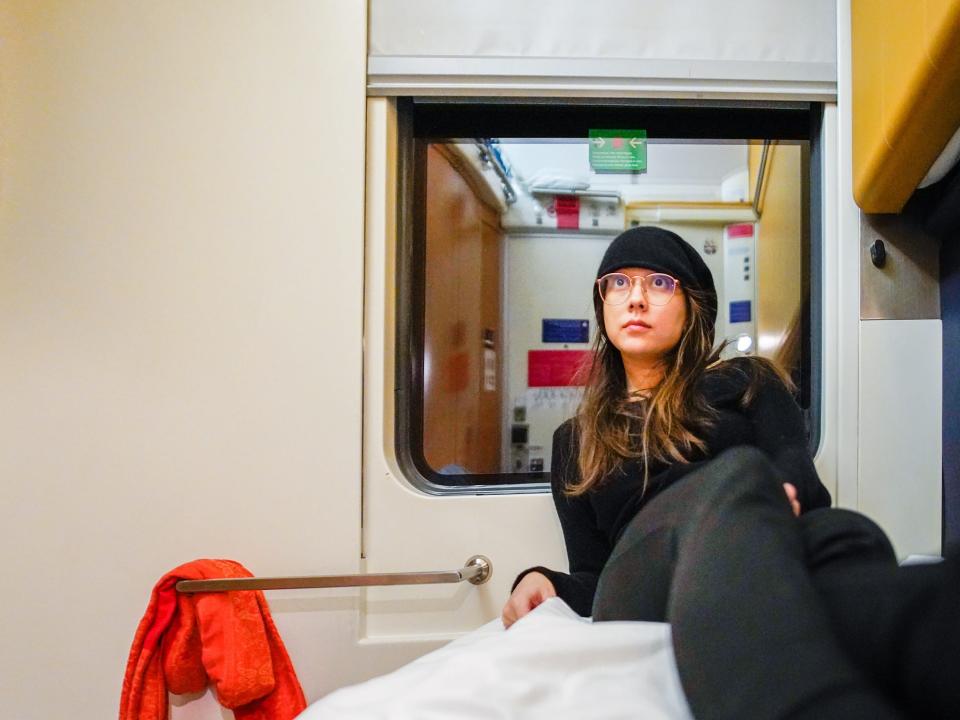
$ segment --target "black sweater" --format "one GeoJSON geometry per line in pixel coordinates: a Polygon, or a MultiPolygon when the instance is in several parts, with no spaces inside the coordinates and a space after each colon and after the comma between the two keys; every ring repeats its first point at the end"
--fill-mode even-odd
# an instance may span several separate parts
{"type": "Polygon", "coordinates": [[[783,481],[795,485],[803,511],[831,505],[830,495],[819,479],[810,456],[801,414],[793,398],[781,382],[768,372],[761,370],[758,390],[749,404],[744,407],[742,399],[753,374],[749,359],[735,359],[706,371],[697,388],[717,413],[716,423],[704,434],[707,450],[696,455],[690,462],[651,466],[647,491],[642,494],[643,468],[640,460],[627,460],[592,491],[573,498],[564,494],[564,488],[579,481],[578,457],[579,447],[575,423],[572,419],[559,426],[553,437],[551,477],[552,493],[562,527],[570,568],[569,574],[541,567],[529,568],[519,575],[513,587],[528,573],[535,570],[541,572],[551,580],[559,596],[582,616],[590,615],[598,578],[620,534],[634,516],[660,491],[726,449],[741,445],[751,445],[765,452],[779,472],[783,481]]]}

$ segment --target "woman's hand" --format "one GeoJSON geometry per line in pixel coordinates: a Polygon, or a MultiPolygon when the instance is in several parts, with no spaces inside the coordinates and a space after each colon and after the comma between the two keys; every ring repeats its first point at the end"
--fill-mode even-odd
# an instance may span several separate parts
{"type": "Polygon", "coordinates": [[[552,583],[546,576],[539,572],[533,571],[524,576],[512,593],[505,605],[502,612],[502,620],[504,627],[508,628],[514,623],[549,598],[556,597],[557,593],[552,583]]]}
{"type": "Polygon", "coordinates": [[[801,506],[798,498],[798,494],[795,486],[790,483],[782,483],[789,501],[793,510],[795,516],[799,517],[801,513],[801,506]]]}

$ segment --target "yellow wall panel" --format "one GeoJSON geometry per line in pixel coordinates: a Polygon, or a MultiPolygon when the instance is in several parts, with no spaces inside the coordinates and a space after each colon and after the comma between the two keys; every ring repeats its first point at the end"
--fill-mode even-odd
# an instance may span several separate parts
{"type": "Polygon", "coordinates": [[[783,346],[789,342],[788,333],[800,309],[802,295],[800,267],[802,263],[801,252],[801,239],[803,220],[802,196],[800,184],[802,169],[801,149],[799,145],[775,144],[769,150],[763,190],[762,214],[759,223],[757,253],[757,340],[759,354],[784,360],[788,364],[800,358],[782,358],[783,346]]]}
{"type": "Polygon", "coordinates": [[[960,123],[960,0],[925,0],[906,3],[899,0],[852,0],[853,68],[854,196],[863,211],[878,213],[899,212],[960,123]]]}

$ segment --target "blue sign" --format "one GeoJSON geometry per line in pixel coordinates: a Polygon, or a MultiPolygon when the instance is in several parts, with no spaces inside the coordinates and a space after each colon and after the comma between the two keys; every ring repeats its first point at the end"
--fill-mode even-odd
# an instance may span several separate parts
{"type": "Polygon", "coordinates": [[[729,304],[729,323],[751,322],[751,301],[745,300],[743,301],[731,301],[729,304]]]}
{"type": "Polygon", "coordinates": [[[589,343],[589,321],[576,319],[551,319],[543,318],[542,323],[542,343],[589,343]]]}

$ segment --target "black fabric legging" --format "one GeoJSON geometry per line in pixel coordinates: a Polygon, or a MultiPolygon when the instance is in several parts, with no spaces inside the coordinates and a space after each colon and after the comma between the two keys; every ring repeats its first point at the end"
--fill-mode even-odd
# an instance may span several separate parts
{"type": "Polygon", "coordinates": [[[730,449],[657,496],[631,522],[617,544],[600,578],[593,609],[594,620],[670,621],[681,683],[697,720],[810,719],[960,718],[960,636],[956,614],[960,609],[960,576],[952,560],[936,565],[898,568],[889,541],[874,523],[858,513],[836,509],[813,510],[795,519],[775,470],[759,450],[745,447],[730,449]]]}

